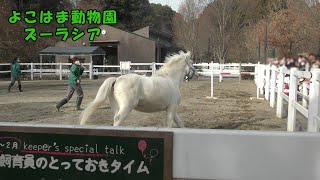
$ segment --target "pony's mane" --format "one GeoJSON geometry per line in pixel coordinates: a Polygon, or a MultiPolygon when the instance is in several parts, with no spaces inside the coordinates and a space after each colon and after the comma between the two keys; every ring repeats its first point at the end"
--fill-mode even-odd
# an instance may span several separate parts
{"type": "MultiPolygon", "coordinates": [[[[156,70],[156,75],[160,75],[158,76],[164,75],[168,75],[168,73],[174,69],[172,68],[178,66],[176,65],[184,61],[186,57],[185,53],[182,51],[181,51],[178,53],[170,54],[166,56],[164,63],[164,64],[157,72],[156,70]]],[[[176,68],[175,69],[176,71],[176,68]]]]}

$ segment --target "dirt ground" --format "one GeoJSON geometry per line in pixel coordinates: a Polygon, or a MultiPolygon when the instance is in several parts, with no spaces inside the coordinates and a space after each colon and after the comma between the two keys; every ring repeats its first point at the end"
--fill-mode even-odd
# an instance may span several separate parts
{"type": "MultiPolygon", "coordinates": [[[[286,119],[280,119],[275,116],[275,109],[270,108],[268,101],[252,99],[249,97],[256,97],[256,87],[253,80],[243,80],[239,83],[238,78],[225,78],[221,84],[215,78],[214,85],[214,97],[219,98],[214,100],[204,98],[210,95],[210,78],[199,78],[188,82],[184,82],[181,88],[182,98],[182,102],[178,110],[180,117],[184,122],[187,128],[226,129],[257,130],[286,130],[286,119]]],[[[20,122],[32,124],[46,123],[53,124],[78,124],[80,112],[75,110],[75,105],[76,93],[73,97],[66,105],[62,107],[60,113],[55,110],[55,104],[63,98],[67,92],[66,80],[61,81],[55,80],[38,80],[34,81],[22,81],[22,85],[24,92],[20,93],[17,88],[17,83],[12,89],[11,93],[6,92],[9,81],[0,81],[0,121],[5,122],[20,122]]],[[[129,126],[166,127],[166,112],[150,113],[144,113],[132,111],[122,125],[129,126]]],[[[113,126],[113,116],[108,102],[98,110],[92,117],[88,124],[113,126]]],[[[82,105],[83,109],[94,99],[99,87],[105,78],[100,78],[95,80],[83,80],[82,85],[85,96],[82,105]]]]}

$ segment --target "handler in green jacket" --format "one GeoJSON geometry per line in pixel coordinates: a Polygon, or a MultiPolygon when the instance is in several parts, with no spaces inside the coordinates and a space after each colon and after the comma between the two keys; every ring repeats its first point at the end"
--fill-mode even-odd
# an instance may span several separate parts
{"type": "Polygon", "coordinates": [[[19,58],[15,57],[11,65],[11,83],[10,83],[8,88],[8,92],[10,92],[11,88],[15,83],[15,81],[18,81],[18,87],[20,92],[22,92],[21,86],[21,82],[20,78],[21,74],[21,70],[19,62],[20,62],[19,58]]]}
{"type": "Polygon", "coordinates": [[[80,76],[83,74],[84,68],[78,59],[74,57],[72,60],[72,65],[70,69],[70,72],[68,76],[68,91],[67,96],[60,101],[56,106],[57,110],[59,111],[61,107],[65,104],[72,98],[74,91],[76,91],[78,96],[77,97],[76,106],[76,110],[82,110],[80,107],[83,97],[83,91],[80,84],[80,76]]]}

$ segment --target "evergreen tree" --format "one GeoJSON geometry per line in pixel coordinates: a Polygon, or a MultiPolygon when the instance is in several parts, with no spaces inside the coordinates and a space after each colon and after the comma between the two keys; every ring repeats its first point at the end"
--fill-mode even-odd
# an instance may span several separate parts
{"type": "Polygon", "coordinates": [[[111,9],[116,10],[117,14],[117,19],[118,23],[115,27],[129,31],[134,31],[141,28],[149,25],[152,20],[152,13],[150,5],[148,0],[107,0],[103,1],[104,10],[111,9]]]}

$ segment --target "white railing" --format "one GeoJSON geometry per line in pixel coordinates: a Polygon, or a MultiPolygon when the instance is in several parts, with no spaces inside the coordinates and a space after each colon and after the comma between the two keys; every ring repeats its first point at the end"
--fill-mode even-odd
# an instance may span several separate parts
{"type": "Polygon", "coordinates": [[[285,115],[284,105],[284,101],[288,102],[287,121],[287,131],[296,131],[297,111],[301,113],[304,117],[308,119],[308,123],[307,132],[319,132],[320,108],[320,100],[319,96],[320,88],[320,70],[304,71],[300,71],[296,68],[292,68],[289,70],[284,66],[278,68],[274,66],[268,65],[261,65],[256,69],[258,69],[257,82],[256,80],[257,90],[257,98],[259,98],[259,94],[264,94],[264,99],[270,101],[270,107],[276,107],[276,116],[279,118],[283,118],[285,115]],[[298,91],[298,78],[310,79],[310,89],[308,94],[307,84],[303,83],[302,93],[298,91]],[[284,84],[289,82],[289,96],[284,93],[284,84]],[[285,82],[285,76],[289,74],[289,81],[285,82]],[[301,96],[302,102],[298,102],[298,96],[301,96]]]}
{"type": "MultiPolygon", "coordinates": [[[[40,78],[41,80],[42,78],[42,76],[49,75],[59,76],[59,79],[62,80],[63,76],[67,76],[70,70],[69,69],[70,63],[20,63],[21,67],[22,65],[22,69],[21,71],[23,75],[30,75],[30,79],[34,81],[34,77],[38,75],[40,78]],[[67,66],[69,68],[64,68],[67,66]]],[[[90,70],[92,65],[90,64],[92,63],[83,63],[83,65],[85,68],[85,73],[89,73],[91,75],[90,70]]],[[[10,73],[10,70],[6,70],[4,71],[0,71],[0,74],[6,73],[10,73]]],[[[6,66],[10,68],[10,64],[4,63],[6,64],[0,64],[0,66],[6,66]]]]}
{"type": "Polygon", "coordinates": [[[254,72],[242,72],[242,67],[254,67],[254,68],[258,65],[256,64],[243,64],[239,63],[223,64],[213,63],[213,69],[209,68],[212,66],[211,63],[203,63],[201,64],[194,64],[195,67],[202,67],[200,72],[197,72],[200,74],[204,76],[211,76],[212,70],[213,72],[213,76],[219,76],[219,82],[221,82],[223,81],[223,77],[239,77],[239,79],[243,76],[252,76],[257,74],[254,72]]]}
{"type": "MultiPolygon", "coordinates": [[[[211,77],[212,72],[214,77],[219,76],[219,81],[222,82],[224,77],[237,77],[255,75],[255,72],[241,72],[241,67],[249,66],[256,67],[256,64],[238,64],[234,63],[230,64],[220,64],[210,62],[212,63],[193,64],[197,68],[197,72],[201,75],[211,77]],[[210,67],[213,66],[213,69],[210,67]]],[[[21,63],[21,67],[22,66],[27,68],[23,68],[22,73],[29,75],[29,73],[32,81],[35,75],[39,75],[41,80],[43,75],[59,75],[61,81],[64,74],[65,76],[69,71],[69,67],[67,68],[65,67],[70,65],[70,63],[21,63]]],[[[93,79],[93,76],[100,75],[119,75],[127,73],[129,71],[123,71],[120,65],[94,65],[90,63],[82,63],[86,68],[85,73],[89,73],[90,79],[93,79]]],[[[142,74],[149,73],[154,74],[156,70],[165,63],[133,63],[129,62],[130,69],[129,72],[134,73],[142,74]]],[[[0,64],[0,66],[7,66],[9,69],[10,65],[8,62],[4,64],[0,64]]],[[[10,70],[5,70],[4,71],[0,71],[0,73],[10,73],[10,70]]]]}
{"type": "MultiPolygon", "coordinates": [[[[197,73],[203,76],[207,76],[211,78],[211,93],[210,97],[213,98],[213,81],[214,77],[219,77],[219,82],[223,82],[223,77],[239,77],[240,81],[242,76],[254,76],[256,82],[257,76],[257,64],[238,64],[234,63],[230,64],[220,64],[211,62],[211,63],[194,64],[195,68],[197,69],[197,73]],[[241,72],[242,67],[254,67],[254,72],[241,72]]],[[[93,79],[94,76],[103,75],[120,75],[128,73],[139,73],[137,74],[149,73],[153,74],[165,63],[131,63],[129,60],[124,62],[120,62],[120,65],[94,65],[90,63],[82,63],[85,67],[85,73],[89,74],[89,78],[93,79]]],[[[22,70],[22,73],[29,75],[32,81],[35,75],[39,75],[40,79],[45,75],[59,75],[59,79],[62,80],[64,75],[65,77],[69,72],[69,67],[65,68],[66,66],[70,66],[70,63],[21,63],[21,66],[27,66],[27,70],[22,70]],[[52,68],[43,68],[43,66],[49,66],[52,68]]],[[[7,71],[0,71],[0,73],[11,73],[8,69],[7,71]]],[[[0,66],[10,66],[10,64],[0,64],[0,66]]]]}
{"type": "MultiPolygon", "coordinates": [[[[173,132],[172,153],[172,168],[164,166],[165,169],[172,172],[173,179],[190,179],[207,180],[211,179],[228,180],[320,180],[320,174],[318,168],[320,161],[318,157],[320,149],[320,133],[314,133],[298,132],[300,133],[269,131],[251,131],[204,129],[182,128],[165,128],[143,127],[114,127],[99,125],[84,126],[74,125],[48,124],[32,124],[8,123],[0,122],[1,129],[11,129],[17,127],[37,127],[36,131],[38,134],[41,130],[62,128],[83,129],[94,131],[112,131],[119,135],[124,134],[129,134],[134,131],[159,133],[164,132],[173,132]]],[[[70,130],[70,136],[72,136],[72,130],[70,130]]],[[[89,135],[88,140],[91,140],[89,135]]]]}

